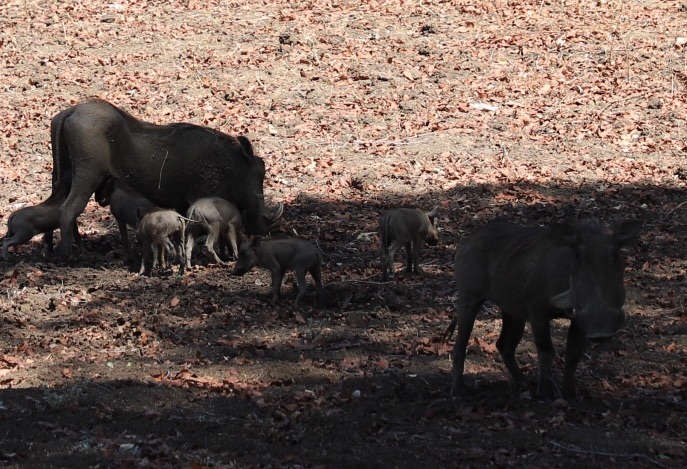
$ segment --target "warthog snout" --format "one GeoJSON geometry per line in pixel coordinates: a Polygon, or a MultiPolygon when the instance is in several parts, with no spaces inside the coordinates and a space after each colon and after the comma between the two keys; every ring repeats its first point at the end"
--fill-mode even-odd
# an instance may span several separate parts
{"type": "MultiPolygon", "coordinates": [[[[566,291],[550,298],[550,305],[570,312],[564,316],[574,321],[587,339],[596,341],[611,338],[621,328],[624,321],[624,313],[622,309],[612,306],[605,302],[600,288],[594,288],[591,293],[585,295],[581,305],[575,306],[575,294],[572,280],[570,288],[566,291]]],[[[622,284],[617,289],[623,290],[622,284]]]]}
{"type": "Polygon", "coordinates": [[[585,338],[595,341],[612,338],[622,326],[624,321],[624,313],[622,309],[618,309],[607,307],[601,309],[590,307],[576,312],[573,318],[584,334],[585,338]]]}

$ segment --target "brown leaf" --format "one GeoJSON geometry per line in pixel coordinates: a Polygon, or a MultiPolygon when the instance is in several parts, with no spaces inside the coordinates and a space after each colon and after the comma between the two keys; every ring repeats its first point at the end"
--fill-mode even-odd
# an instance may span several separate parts
{"type": "Polygon", "coordinates": [[[376,369],[381,372],[386,370],[390,367],[390,362],[383,358],[381,358],[375,362],[374,363],[376,369]]]}

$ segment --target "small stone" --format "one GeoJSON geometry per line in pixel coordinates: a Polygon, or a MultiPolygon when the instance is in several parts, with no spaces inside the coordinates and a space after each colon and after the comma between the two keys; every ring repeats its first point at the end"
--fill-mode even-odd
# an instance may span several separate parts
{"type": "Polygon", "coordinates": [[[660,109],[662,106],[662,101],[658,98],[650,98],[647,105],[649,109],[660,109]]]}

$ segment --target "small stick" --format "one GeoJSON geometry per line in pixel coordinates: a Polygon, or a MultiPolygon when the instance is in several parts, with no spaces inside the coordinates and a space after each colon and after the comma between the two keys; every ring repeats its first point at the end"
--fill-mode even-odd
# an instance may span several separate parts
{"type": "Polygon", "coordinates": [[[580,454],[585,454],[602,456],[620,458],[640,458],[646,460],[659,467],[666,469],[668,469],[668,467],[644,454],[638,453],[614,453],[599,451],[589,450],[585,450],[563,445],[552,440],[548,443],[558,448],[568,451],[580,454]]]}
{"type": "Polygon", "coordinates": [[[675,211],[684,205],[687,204],[687,201],[683,201],[667,213],[663,218],[665,220],[675,211]]]}

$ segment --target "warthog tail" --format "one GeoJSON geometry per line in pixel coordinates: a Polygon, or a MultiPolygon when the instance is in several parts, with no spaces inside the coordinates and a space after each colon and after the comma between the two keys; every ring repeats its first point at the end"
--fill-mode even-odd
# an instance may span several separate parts
{"type": "Polygon", "coordinates": [[[442,337],[442,343],[446,343],[449,339],[450,340],[455,330],[457,323],[458,318],[456,315],[444,333],[442,337]]]}

